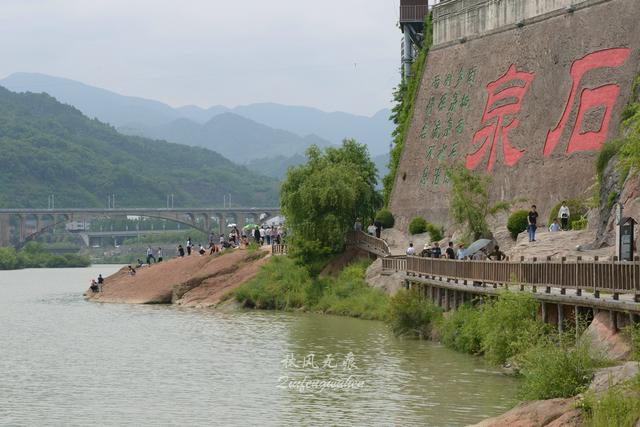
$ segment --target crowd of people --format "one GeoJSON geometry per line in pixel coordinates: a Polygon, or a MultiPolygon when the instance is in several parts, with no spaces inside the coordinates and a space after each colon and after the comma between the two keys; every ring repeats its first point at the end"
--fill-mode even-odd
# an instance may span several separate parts
{"type": "Polygon", "coordinates": [[[90,288],[93,293],[101,293],[102,291],[103,286],[104,282],[104,279],[101,274],[99,274],[97,280],[96,279],[92,279],[91,281],[90,288]]]}
{"type": "Polygon", "coordinates": [[[405,252],[407,256],[417,256],[425,258],[430,258],[456,260],[485,260],[502,261],[506,259],[506,255],[501,251],[499,246],[494,246],[493,250],[489,253],[484,247],[472,253],[467,251],[464,244],[459,244],[456,251],[454,243],[450,241],[443,252],[438,241],[431,244],[425,243],[422,251],[418,252],[411,242],[405,252]]]}

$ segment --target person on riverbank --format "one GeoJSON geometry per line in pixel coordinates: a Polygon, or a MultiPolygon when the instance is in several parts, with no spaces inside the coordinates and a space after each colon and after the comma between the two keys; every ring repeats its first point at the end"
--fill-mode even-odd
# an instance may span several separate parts
{"type": "Polygon", "coordinates": [[[186,244],[187,256],[191,255],[192,247],[193,246],[192,242],[191,237],[188,237],[186,244]]]}
{"type": "Polygon", "coordinates": [[[136,272],[136,271],[130,264],[128,267],[128,274],[132,276],[135,276],[136,272]]]}
{"type": "Polygon", "coordinates": [[[218,252],[219,252],[218,246],[214,243],[212,242],[210,245],[209,249],[210,249],[209,255],[213,255],[218,252]]]}
{"type": "Polygon", "coordinates": [[[549,231],[552,233],[559,232],[561,229],[557,219],[555,219],[553,223],[549,226],[549,231]]]}
{"type": "Polygon", "coordinates": [[[570,216],[570,211],[566,203],[566,201],[563,201],[561,207],[559,208],[558,215],[559,220],[560,219],[561,223],[561,227],[562,231],[567,231],[568,229],[569,220],[570,216]]]}
{"type": "Polygon", "coordinates": [[[261,237],[261,233],[259,228],[257,226],[254,231],[254,239],[256,244],[259,245],[260,245],[261,237]]]}
{"type": "Polygon", "coordinates": [[[100,273],[97,279],[98,291],[101,292],[102,292],[102,288],[104,283],[104,279],[102,275],[100,273]]]}
{"type": "Polygon", "coordinates": [[[453,260],[456,258],[455,253],[454,246],[453,242],[449,241],[448,246],[445,252],[447,259],[452,260],[453,260]]]}
{"type": "Polygon", "coordinates": [[[354,231],[359,232],[363,231],[362,230],[362,223],[359,218],[357,218],[354,224],[354,231]]]}
{"type": "Polygon", "coordinates": [[[93,293],[97,293],[99,292],[99,288],[97,283],[95,279],[92,279],[91,281],[90,288],[93,293]]]}
{"type": "Polygon", "coordinates": [[[375,230],[375,234],[376,238],[381,238],[382,224],[380,221],[375,221],[374,224],[375,230]]]}
{"type": "Polygon", "coordinates": [[[367,228],[367,234],[374,236],[376,231],[375,226],[374,224],[370,224],[367,228]]]}
{"type": "Polygon", "coordinates": [[[535,235],[537,227],[537,221],[539,214],[538,214],[536,205],[532,205],[531,209],[528,214],[527,218],[528,224],[528,232],[529,242],[535,242],[535,235]]]}
{"type": "Polygon", "coordinates": [[[151,265],[151,260],[153,259],[154,262],[156,262],[156,259],[153,252],[152,248],[149,246],[148,245],[146,252],[146,263],[149,265],[151,265]]]}
{"type": "Polygon", "coordinates": [[[178,245],[177,250],[179,257],[183,258],[185,255],[185,251],[182,245],[178,245]]]}
{"type": "Polygon", "coordinates": [[[163,253],[162,248],[159,247],[157,251],[157,262],[159,263],[163,261],[163,253]]]}
{"type": "Polygon", "coordinates": [[[506,259],[506,255],[501,251],[498,245],[496,245],[493,251],[488,255],[488,259],[495,261],[502,261],[506,259]]]}
{"type": "Polygon", "coordinates": [[[406,251],[406,255],[409,256],[414,256],[416,252],[415,248],[414,247],[413,243],[410,243],[409,246],[406,251]]]}
{"type": "Polygon", "coordinates": [[[203,256],[206,252],[205,248],[200,244],[199,243],[199,248],[198,252],[200,256],[203,256]]]}

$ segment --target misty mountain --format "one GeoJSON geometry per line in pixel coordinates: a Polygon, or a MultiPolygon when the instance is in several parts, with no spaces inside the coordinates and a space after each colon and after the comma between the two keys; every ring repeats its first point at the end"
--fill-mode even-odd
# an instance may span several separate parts
{"type": "MultiPolygon", "coordinates": [[[[121,129],[125,132],[187,145],[204,147],[212,150],[239,164],[244,164],[257,159],[282,157],[289,158],[293,156],[302,154],[310,145],[315,144],[321,147],[329,146],[329,142],[314,135],[302,137],[288,131],[272,128],[232,113],[226,112],[215,116],[203,125],[189,119],[181,118],[159,126],[137,129],[121,129]]],[[[270,176],[279,176],[271,174],[266,174],[270,176]]]]}
{"type": "MultiPolygon", "coordinates": [[[[388,153],[393,125],[389,120],[390,111],[386,109],[380,111],[371,117],[362,116],[341,112],[328,113],[314,108],[265,103],[229,108],[222,106],[213,106],[209,108],[190,106],[175,108],[160,102],[136,97],[126,96],[71,80],[34,73],[15,73],[0,81],[0,85],[17,92],[46,92],[62,102],[75,106],[86,115],[111,124],[128,133],[162,138],[177,142],[171,135],[175,135],[176,128],[187,127],[184,123],[174,124],[176,120],[185,119],[198,124],[208,124],[213,118],[230,112],[271,128],[284,130],[304,138],[308,135],[314,135],[333,144],[339,144],[344,138],[351,137],[369,146],[370,153],[374,156],[388,153]],[[158,134],[161,129],[168,131],[166,135],[158,134]]],[[[246,139],[240,138],[234,142],[241,143],[246,139]]],[[[252,146],[259,145],[259,141],[252,141],[252,146]]],[[[204,145],[191,143],[189,145],[204,145]]]]}

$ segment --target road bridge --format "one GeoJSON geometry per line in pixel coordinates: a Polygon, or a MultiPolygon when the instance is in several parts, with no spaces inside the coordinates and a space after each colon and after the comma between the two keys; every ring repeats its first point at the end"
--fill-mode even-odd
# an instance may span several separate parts
{"type": "Polygon", "coordinates": [[[275,207],[261,208],[250,207],[211,208],[119,208],[115,209],[83,208],[25,209],[0,209],[0,246],[12,246],[12,227],[15,232],[15,246],[20,247],[29,241],[48,231],[72,221],[86,221],[99,218],[111,218],[119,216],[136,216],[150,218],[162,219],[186,225],[194,229],[207,233],[213,231],[212,224],[217,223],[217,233],[225,233],[227,229],[227,224],[234,223],[241,229],[249,221],[257,223],[265,221],[278,215],[280,209],[275,207]]]}

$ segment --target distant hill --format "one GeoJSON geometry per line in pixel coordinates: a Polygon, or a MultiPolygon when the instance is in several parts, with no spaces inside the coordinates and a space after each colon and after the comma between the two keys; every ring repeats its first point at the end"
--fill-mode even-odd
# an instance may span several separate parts
{"type": "Polygon", "coordinates": [[[215,116],[204,124],[183,118],[174,120],[160,126],[136,129],[122,129],[127,133],[167,140],[178,143],[208,148],[219,153],[238,164],[244,164],[250,161],[267,157],[272,158],[282,156],[289,157],[301,154],[312,144],[324,147],[331,143],[313,135],[302,137],[290,132],[270,127],[232,113],[227,112],[215,116]]]}
{"type": "Polygon", "coordinates": [[[17,94],[0,87],[0,207],[45,207],[49,193],[56,195],[56,205],[68,207],[104,207],[107,195],[116,193],[119,207],[163,207],[168,193],[175,194],[175,206],[212,206],[222,204],[223,196],[230,193],[235,203],[247,206],[278,206],[278,184],[276,180],[260,176],[207,149],[192,147],[120,134],[112,127],[86,117],[75,108],[61,103],[46,94],[17,94]]]}
{"type": "MultiPolygon", "coordinates": [[[[4,86],[13,91],[46,92],[62,102],[75,106],[88,116],[111,124],[128,133],[141,134],[167,139],[174,142],[175,128],[170,124],[179,119],[185,119],[200,124],[205,124],[215,117],[225,113],[233,113],[272,128],[284,130],[303,138],[310,134],[334,144],[338,144],[345,138],[350,137],[367,144],[372,155],[387,154],[393,125],[389,120],[390,110],[384,109],[369,117],[340,112],[327,113],[314,108],[266,103],[229,108],[222,106],[214,106],[207,109],[195,106],[188,106],[177,108],[155,101],[122,95],[67,79],[32,73],[15,73],[0,81],[0,85],[4,86]],[[167,130],[167,135],[158,133],[162,130],[167,130]]],[[[238,137],[234,142],[241,143],[248,140],[242,136],[243,129],[239,128],[234,130],[238,137]]],[[[292,141],[292,148],[297,148],[299,141],[292,141]]],[[[250,144],[257,145],[260,141],[252,140],[250,144]]]]}

